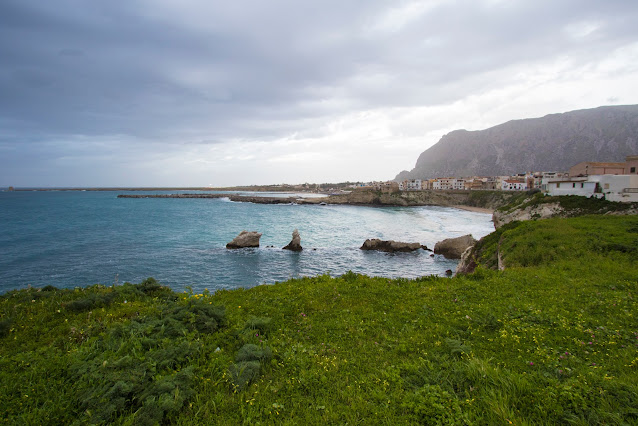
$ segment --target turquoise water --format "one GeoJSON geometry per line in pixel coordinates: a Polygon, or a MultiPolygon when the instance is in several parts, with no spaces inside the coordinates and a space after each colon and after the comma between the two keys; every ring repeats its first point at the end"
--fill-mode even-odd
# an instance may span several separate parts
{"type": "Polygon", "coordinates": [[[0,192],[0,292],[18,288],[49,285],[68,287],[140,281],[151,276],[179,291],[190,285],[195,290],[246,287],[286,280],[293,277],[323,274],[339,275],[349,270],[375,276],[411,278],[426,275],[444,275],[447,269],[454,269],[457,263],[423,251],[393,254],[361,251],[360,247],[367,237],[422,243],[432,248],[438,240],[470,233],[479,238],[493,231],[491,215],[440,207],[382,207],[295,205],[269,205],[230,202],[226,199],[117,199],[118,192],[85,191],[21,192],[0,192]],[[224,245],[244,229],[262,232],[261,247],[257,249],[227,250],[224,245]],[[288,243],[295,228],[299,230],[304,251],[296,253],[280,249],[288,243]]]}

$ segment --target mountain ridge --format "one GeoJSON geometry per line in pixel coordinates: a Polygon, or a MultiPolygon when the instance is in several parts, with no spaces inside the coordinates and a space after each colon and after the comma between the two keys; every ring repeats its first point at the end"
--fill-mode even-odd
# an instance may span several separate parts
{"type": "Polygon", "coordinates": [[[626,156],[638,153],[638,105],[600,106],[599,107],[545,115],[538,118],[516,119],[482,130],[470,131],[462,129],[453,131],[443,136],[437,143],[420,154],[412,171],[404,170],[396,176],[395,180],[420,178],[425,179],[440,177],[491,176],[508,175],[530,171],[566,171],[572,166],[582,161],[623,161],[626,156]]]}

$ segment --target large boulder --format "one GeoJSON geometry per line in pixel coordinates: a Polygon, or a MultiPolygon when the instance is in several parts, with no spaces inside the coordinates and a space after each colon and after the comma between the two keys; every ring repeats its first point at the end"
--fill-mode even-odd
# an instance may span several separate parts
{"type": "Polygon", "coordinates": [[[226,245],[226,249],[235,249],[253,247],[259,247],[259,241],[262,234],[254,231],[248,231],[242,230],[239,235],[226,245]]]}
{"type": "Polygon", "coordinates": [[[417,250],[425,247],[418,243],[411,243],[392,241],[393,240],[386,241],[378,239],[367,239],[360,248],[362,250],[374,250],[388,252],[408,252],[417,250]]]}
{"type": "Polygon", "coordinates": [[[284,247],[282,248],[284,249],[294,251],[302,251],[302,247],[300,243],[300,235],[297,229],[295,229],[292,234],[292,239],[290,243],[284,247]]]}
{"type": "Polygon", "coordinates": [[[460,237],[447,239],[436,243],[434,249],[434,253],[441,254],[445,257],[449,259],[460,259],[464,251],[468,248],[474,245],[476,241],[473,237],[469,234],[460,237]]]}

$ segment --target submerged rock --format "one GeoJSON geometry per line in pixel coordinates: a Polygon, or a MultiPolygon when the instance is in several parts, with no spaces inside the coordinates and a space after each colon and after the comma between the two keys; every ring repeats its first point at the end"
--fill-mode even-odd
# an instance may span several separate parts
{"type": "Polygon", "coordinates": [[[300,235],[297,229],[295,229],[292,234],[292,239],[290,243],[284,247],[282,248],[286,250],[297,251],[302,251],[303,249],[300,243],[300,235]]]}
{"type": "Polygon", "coordinates": [[[423,247],[420,243],[410,243],[393,241],[393,240],[386,241],[378,239],[367,239],[364,243],[360,248],[362,250],[374,250],[388,252],[408,252],[417,250],[423,247]]]}
{"type": "Polygon", "coordinates": [[[449,259],[460,259],[464,251],[468,248],[474,245],[477,241],[472,237],[473,236],[469,234],[460,237],[447,239],[436,243],[434,249],[434,253],[440,254],[449,259]]]}
{"type": "Polygon", "coordinates": [[[226,249],[233,249],[253,247],[259,247],[259,241],[262,234],[255,231],[248,231],[242,230],[239,235],[226,245],[226,249]]]}

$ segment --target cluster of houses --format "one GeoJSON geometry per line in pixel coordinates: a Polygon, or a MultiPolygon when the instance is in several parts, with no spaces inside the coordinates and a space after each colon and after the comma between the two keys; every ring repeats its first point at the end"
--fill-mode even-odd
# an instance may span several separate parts
{"type": "Polygon", "coordinates": [[[385,192],[435,190],[486,190],[525,191],[533,189],[538,189],[550,195],[577,195],[604,198],[611,201],[638,202],[638,155],[627,156],[625,162],[612,163],[608,162],[581,162],[570,168],[569,172],[531,172],[508,176],[457,178],[450,177],[425,180],[417,179],[410,179],[399,182],[390,181],[386,182],[375,182],[359,185],[358,188],[379,190],[385,192]]]}

